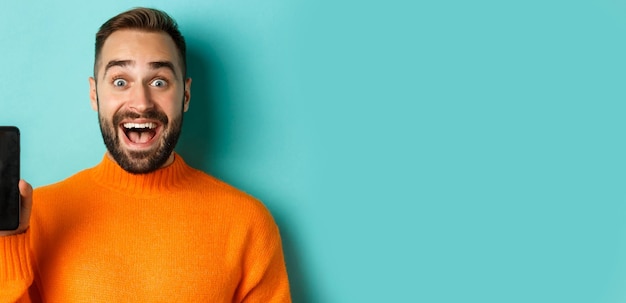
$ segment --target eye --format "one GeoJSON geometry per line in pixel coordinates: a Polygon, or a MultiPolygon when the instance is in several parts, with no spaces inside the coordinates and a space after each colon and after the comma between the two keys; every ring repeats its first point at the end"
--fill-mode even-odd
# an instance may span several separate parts
{"type": "Polygon", "coordinates": [[[161,79],[155,79],[149,84],[155,87],[164,87],[168,84],[167,83],[165,80],[161,79]]]}
{"type": "Polygon", "coordinates": [[[117,79],[113,80],[113,86],[118,87],[123,87],[127,85],[127,81],[123,79],[117,79]]]}

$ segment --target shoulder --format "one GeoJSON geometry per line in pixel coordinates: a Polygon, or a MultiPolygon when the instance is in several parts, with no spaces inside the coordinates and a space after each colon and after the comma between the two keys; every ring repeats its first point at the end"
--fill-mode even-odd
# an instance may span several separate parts
{"type": "Polygon", "coordinates": [[[210,191],[211,193],[224,195],[231,198],[236,198],[246,200],[257,200],[252,195],[214,176],[199,170],[194,169],[196,175],[194,179],[200,184],[195,185],[207,191],[210,191]]]}
{"type": "Polygon", "coordinates": [[[219,204],[220,212],[231,213],[228,220],[243,220],[256,225],[275,225],[274,220],[270,212],[261,200],[245,191],[230,184],[216,177],[197,169],[193,169],[194,178],[193,190],[198,192],[205,198],[206,204],[210,209],[219,204]]]}
{"type": "Polygon", "coordinates": [[[33,193],[35,198],[44,199],[51,196],[68,195],[75,192],[80,192],[89,188],[91,182],[89,176],[89,171],[93,168],[89,168],[79,172],[61,181],[54,183],[42,186],[35,188],[33,193]]]}

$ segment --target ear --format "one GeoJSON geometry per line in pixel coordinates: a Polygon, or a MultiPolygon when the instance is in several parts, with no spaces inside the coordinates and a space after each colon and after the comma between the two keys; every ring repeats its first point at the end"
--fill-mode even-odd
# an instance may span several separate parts
{"type": "Polygon", "coordinates": [[[93,77],[89,77],[90,93],[91,106],[94,111],[98,111],[98,105],[96,83],[95,79],[93,77]]]}
{"type": "Polygon", "coordinates": [[[187,78],[185,82],[184,100],[183,109],[184,112],[188,112],[187,111],[189,107],[190,95],[190,89],[192,80],[191,78],[187,78]]]}

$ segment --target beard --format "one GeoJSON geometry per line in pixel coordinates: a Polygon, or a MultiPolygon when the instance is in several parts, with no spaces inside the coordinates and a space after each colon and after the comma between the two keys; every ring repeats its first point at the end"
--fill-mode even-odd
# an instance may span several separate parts
{"type": "Polygon", "coordinates": [[[152,172],[160,168],[166,163],[173,151],[179,138],[182,127],[183,113],[169,121],[167,115],[161,111],[155,109],[151,109],[141,114],[133,112],[118,112],[113,116],[112,120],[108,120],[101,115],[98,110],[99,123],[104,142],[108,151],[115,161],[126,171],[133,174],[144,174],[152,172]],[[127,119],[138,119],[141,118],[155,120],[160,122],[162,129],[161,136],[155,147],[149,150],[143,151],[138,151],[126,150],[122,148],[119,134],[125,135],[118,128],[122,120],[127,119]]]}

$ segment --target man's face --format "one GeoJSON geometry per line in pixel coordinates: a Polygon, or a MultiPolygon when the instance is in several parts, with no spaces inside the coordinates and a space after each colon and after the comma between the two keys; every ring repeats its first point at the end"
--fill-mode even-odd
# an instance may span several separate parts
{"type": "Polygon", "coordinates": [[[172,152],[179,136],[182,124],[182,114],[188,110],[191,79],[183,79],[181,63],[175,44],[165,32],[146,32],[135,30],[121,30],[113,33],[107,38],[101,50],[96,69],[96,79],[90,78],[90,95],[92,108],[98,111],[101,131],[109,153],[120,166],[131,173],[147,173],[167,165],[173,161],[172,152]]]}

